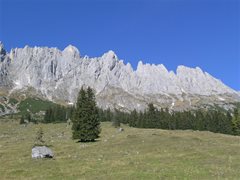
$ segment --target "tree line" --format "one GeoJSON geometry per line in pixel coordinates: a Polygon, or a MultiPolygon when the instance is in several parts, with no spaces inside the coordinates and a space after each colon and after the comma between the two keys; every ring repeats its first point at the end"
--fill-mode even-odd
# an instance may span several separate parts
{"type": "Polygon", "coordinates": [[[141,128],[155,128],[173,130],[185,130],[189,129],[203,131],[209,131],[219,133],[229,134],[236,135],[240,135],[240,109],[234,109],[234,111],[230,113],[229,111],[225,112],[221,110],[217,109],[202,109],[191,111],[175,112],[171,112],[167,109],[163,109],[159,110],[155,108],[153,104],[149,104],[147,109],[143,112],[139,112],[135,110],[129,113],[116,110],[112,111],[110,109],[104,110],[100,109],[100,121],[111,121],[115,127],[120,125],[120,123],[127,124],[132,127],[141,128]]]}
{"type": "Polygon", "coordinates": [[[114,110],[107,109],[105,110],[97,107],[94,94],[92,89],[88,87],[87,91],[82,88],[79,93],[76,105],[75,107],[70,107],[58,106],[50,107],[46,112],[44,118],[44,123],[61,122],[65,122],[69,119],[71,119],[73,123],[73,130],[79,131],[72,136],[74,137],[82,137],[84,133],[79,133],[80,131],[86,133],[86,130],[80,129],[83,127],[91,131],[90,129],[96,127],[96,132],[100,131],[99,130],[99,121],[103,122],[106,121],[112,122],[114,127],[119,127],[121,123],[126,124],[132,127],[141,128],[155,128],[173,130],[184,130],[189,129],[203,131],[209,131],[219,133],[229,134],[236,135],[240,135],[240,108],[237,108],[232,111],[223,111],[217,108],[213,109],[199,109],[199,110],[171,112],[167,109],[156,109],[152,103],[150,103],[145,111],[141,112],[134,110],[131,112],[123,112],[116,109],[114,110]]]}
{"type": "Polygon", "coordinates": [[[51,107],[46,110],[45,113],[43,121],[45,123],[50,123],[65,122],[69,119],[71,119],[73,115],[74,107],[67,107],[59,105],[55,105],[51,107]]]}

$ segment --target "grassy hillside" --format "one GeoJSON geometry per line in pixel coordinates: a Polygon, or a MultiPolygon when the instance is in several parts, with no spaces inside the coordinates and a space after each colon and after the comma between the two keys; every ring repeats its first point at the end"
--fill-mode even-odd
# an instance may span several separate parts
{"type": "Polygon", "coordinates": [[[125,132],[119,132],[108,123],[102,123],[102,130],[101,137],[95,143],[77,143],[71,139],[71,128],[64,124],[39,124],[35,125],[31,124],[27,127],[21,126],[16,122],[0,120],[0,179],[105,179],[198,179],[239,179],[240,175],[240,137],[212,133],[208,132],[188,131],[172,131],[153,129],[139,129],[124,127],[125,132]],[[31,148],[33,144],[36,132],[41,125],[45,133],[45,139],[55,153],[55,159],[35,160],[31,159],[31,148]]]}

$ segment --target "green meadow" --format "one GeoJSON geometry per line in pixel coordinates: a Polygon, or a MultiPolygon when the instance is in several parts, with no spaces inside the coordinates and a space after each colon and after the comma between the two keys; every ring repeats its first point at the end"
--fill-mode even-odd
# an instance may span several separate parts
{"type": "Polygon", "coordinates": [[[71,127],[65,123],[51,124],[30,124],[25,127],[15,120],[0,120],[0,179],[57,179],[101,179],[105,180],[110,179],[177,179],[239,179],[240,175],[240,137],[213,133],[188,130],[175,130],[145,129],[131,128],[123,125],[124,131],[120,132],[109,123],[101,123],[102,132],[96,142],[80,143],[71,139],[71,127]],[[38,128],[43,127],[45,143],[53,150],[55,157],[52,159],[31,159],[31,151],[38,128]]]}

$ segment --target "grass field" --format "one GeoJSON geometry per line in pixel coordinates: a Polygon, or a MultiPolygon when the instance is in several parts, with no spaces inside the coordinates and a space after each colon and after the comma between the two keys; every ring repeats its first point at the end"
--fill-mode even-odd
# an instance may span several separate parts
{"type": "Polygon", "coordinates": [[[189,131],[172,131],[152,129],[137,129],[124,126],[125,132],[119,132],[108,123],[102,123],[102,131],[101,136],[96,142],[88,143],[78,143],[71,139],[71,127],[67,127],[65,123],[57,124],[31,124],[26,127],[20,125],[15,121],[0,121],[0,179],[100,179],[177,179],[240,179],[240,137],[212,133],[208,132],[189,131]],[[46,142],[54,152],[55,158],[53,159],[35,160],[31,158],[31,150],[34,140],[36,132],[40,126],[43,128],[46,142]]]}

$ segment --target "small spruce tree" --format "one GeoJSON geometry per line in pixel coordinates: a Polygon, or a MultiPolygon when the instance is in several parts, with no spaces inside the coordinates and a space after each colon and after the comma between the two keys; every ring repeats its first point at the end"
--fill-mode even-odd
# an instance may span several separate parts
{"type": "Polygon", "coordinates": [[[42,127],[40,127],[36,133],[36,136],[34,145],[36,146],[40,146],[44,145],[45,141],[44,142],[43,137],[44,133],[42,127]]]}

